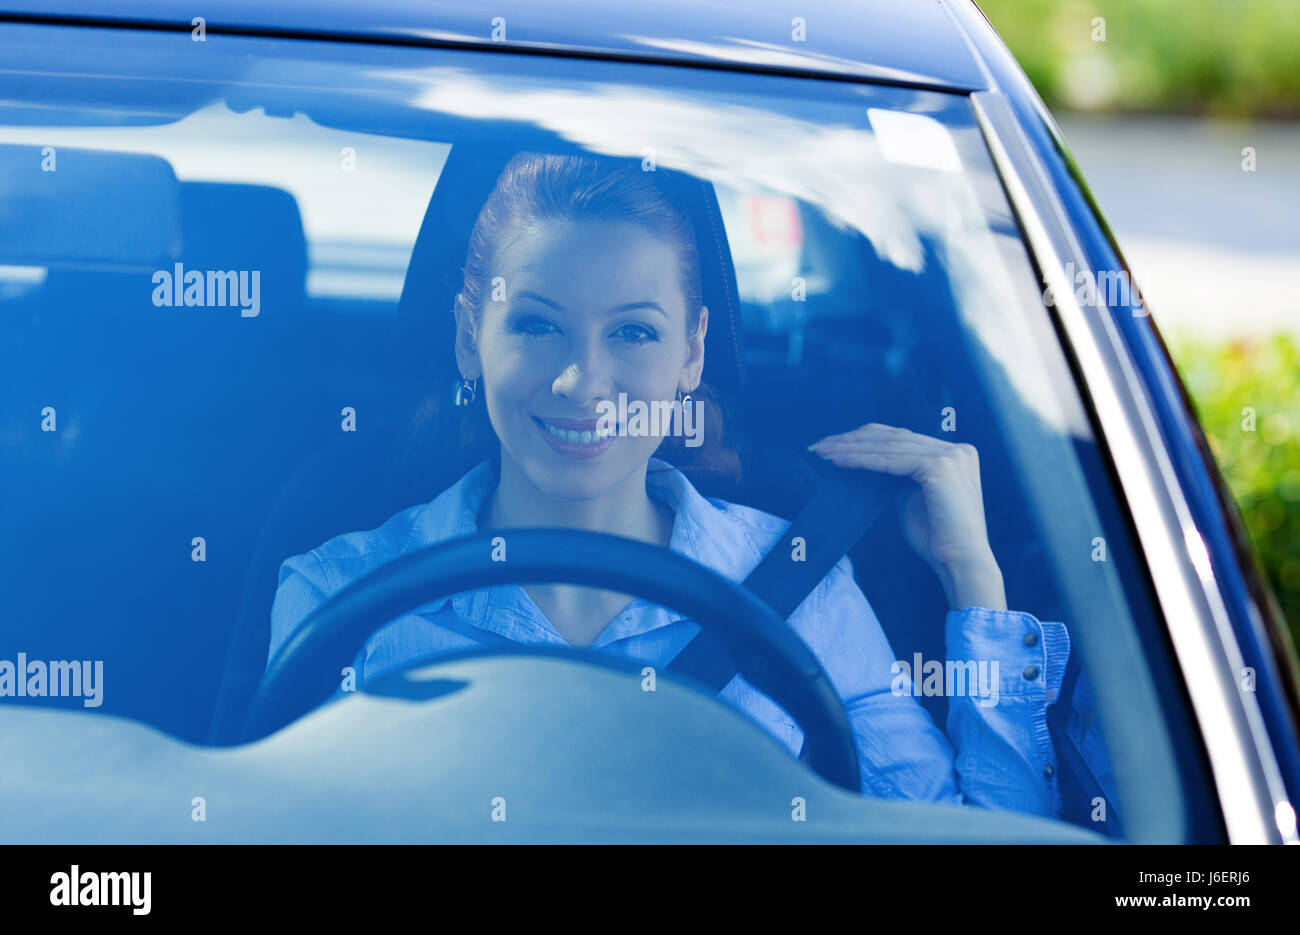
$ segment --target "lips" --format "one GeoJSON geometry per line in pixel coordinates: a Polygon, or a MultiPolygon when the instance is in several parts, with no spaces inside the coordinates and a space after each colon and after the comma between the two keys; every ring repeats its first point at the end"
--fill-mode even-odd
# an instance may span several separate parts
{"type": "Polygon", "coordinates": [[[615,439],[616,430],[603,435],[598,429],[598,421],[594,419],[579,420],[565,419],[544,419],[533,417],[539,432],[555,451],[565,457],[580,459],[594,457],[608,449],[615,439]]]}

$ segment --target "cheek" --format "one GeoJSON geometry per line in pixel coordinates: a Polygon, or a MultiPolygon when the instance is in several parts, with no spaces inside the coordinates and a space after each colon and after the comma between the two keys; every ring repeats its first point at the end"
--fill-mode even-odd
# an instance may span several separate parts
{"type": "Polygon", "coordinates": [[[679,370],[672,359],[660,359],[653,362],[643,362],[637,369],[624,383],[624,387],[631,395],[646,399],[667,399],[674,395],[679,370]]]}
{"type": "Polygon", "coordinates": [[[647,397],[660,398],[670,398],[675,394],[676,386],[681,370],[687,359],[687,349],[684,342],[669,343],[661,342],[631,355],[626,370],[627,378],[625,382],[628,387],[635,387],[647,397]]]}
{"type": "Polygon", "coordinates": [[[544,381],[549,385],[546,375],[547,370],[546,353],[534,344],[530,345],[505,337],[505,339],[485,341],[480,348],[480,360],[483,370],[484,380],[489,392],[500,398],[519,398],[535,392],[539,384],[544,381]]]}

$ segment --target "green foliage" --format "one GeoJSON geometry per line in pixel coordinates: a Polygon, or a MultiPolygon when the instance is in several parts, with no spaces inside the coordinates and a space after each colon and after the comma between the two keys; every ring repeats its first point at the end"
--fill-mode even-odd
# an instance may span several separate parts
{"type": "Polygon", "coordinates": [[[1049,105],[1088,110],[1204,113],[1217,116],[1294,118],[1300,115],[1300,7],[1295,0],[977,0],[1049,105]],[[1104,20],[1104,42],[1093,37],[1100,35],[1097,18],[1104,20]]]}
{"type": "Polygon", "coordinates": [[[1217,345],[1194,339],[1170,340],[1170,350],[1188,388],[1213,451],[1243,516],[1244,522],[1290,626],[1293,642],[1300,647],[1300,344],[1290,335],[1278,335],[1266,340],[1238,340],[1217,345]]]}

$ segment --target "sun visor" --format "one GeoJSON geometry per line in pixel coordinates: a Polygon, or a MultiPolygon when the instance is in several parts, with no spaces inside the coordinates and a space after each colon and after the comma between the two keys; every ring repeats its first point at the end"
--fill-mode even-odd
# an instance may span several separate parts
{"type": "Polygon", "coordinates": [[[168,161],[153,155],[30,145],[0,145],[0,265],[86,270],[99,269],[124,271],[160,268],[180,254],[181,228],[178,181],[168,161]]]}

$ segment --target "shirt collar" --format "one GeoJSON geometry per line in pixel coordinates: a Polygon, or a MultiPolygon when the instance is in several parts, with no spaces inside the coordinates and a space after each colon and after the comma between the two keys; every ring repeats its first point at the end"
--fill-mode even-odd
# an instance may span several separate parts
{"type": "MultiPolygon", "coordinates": [[[[763,555],[735,514],[700,494],[682,472],[661,459],[650,458],[646,478],[647,492],[665,502],[676,515],[668,548],[737,582],[756,565],[763,555]]],[[[498,480],[492,464],[485,460],[432,500],[420,512],[401,551],[405,553],[440,541],[478,533],[478,513],[498,480]]],[[[458,616],[476,626],[514,639],[520,636],[519,621],[503,619],[525,594],[519,585],[505,585],[437,599],[412,611],[427,616],[442,610],[450,600],[458,616]]],[[[684,614],[638,597],[606,628],[592,645],[593,649],[627,637],[644,633],[686,618],[684,614]]],[[[554,629],[545,628],[562,643],[554,629]]]]}

